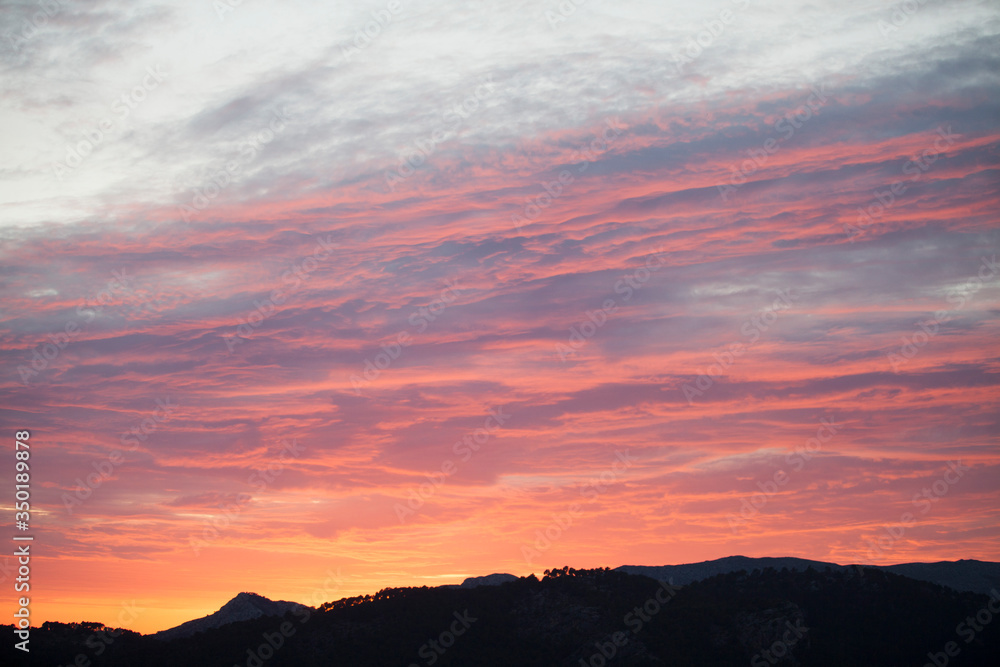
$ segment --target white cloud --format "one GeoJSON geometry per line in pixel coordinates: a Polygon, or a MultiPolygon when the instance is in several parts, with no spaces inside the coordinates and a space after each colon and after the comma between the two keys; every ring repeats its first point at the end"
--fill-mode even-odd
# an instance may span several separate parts
{"type": "MultiPolygon", "coordinates": [[[[719,98],[725,91],[798,87],[826,78],[860,79],[893,70],[894,63],[916,63],[932,46],[951,46],[1000,31],[997,13],[987,2],[928,2],[887,37],[879,33],[877,21],[892,14],[882,2],[813,3],[716,0],[701,3],[590,0],[553,25],[545,14],[560,11],[554,0],[503,3],[400,0],[399,11],[389,12],[390,2],[346,3],[246,0],[220,17],[212,2],[193,0],[165,5],[108,2],[83,8],[65,2],[29,39],[4,45],[0,153],[0,225],[66,222],[190,198],[190,189],[233,155],[246,135],[265,122],[274,107],[286,105],[296,117],[292,128],[247,168],[246,187],[233,187],[230,197],[259,196],[261,175],[300,173],[330,185],[364,171],[380,172],[395,161],[403,146],[436,130],[446,109],[469,94],[487,73],[503,88],[503,95],[488,101],[458,133],[464,145],[507,145],[555,128],[586,126],[607,113],[644,112],[665,105],[719,98]],[[57,178],[52,170],[106,118],[114,126],[77,167],[57,178]],[[125,119],[116,115],[114,103],[143,83],[150,67],[166,70],[168,79],[138,102],[125,119]],[[714,25],[717,32],[680,77],[675,61],[691,40],[714,25]],[[359,42],[365,46],[347,59],[344,50],[359,42]],[[723,11],[731,11],[731,21],[718,31],[723,11]],[[357,37],[368,28],[369,42],[357,37]]],[[[24,2],[7,12],[0,34],[17,34],[39,3],[24,2]]]]}

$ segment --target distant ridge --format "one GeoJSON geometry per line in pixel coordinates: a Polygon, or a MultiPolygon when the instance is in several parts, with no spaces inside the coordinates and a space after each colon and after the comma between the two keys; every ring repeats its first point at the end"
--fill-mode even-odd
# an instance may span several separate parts
{"type": "MultiPolygon", "coordinates": [[[[255,667],[377,667],[437,663],[435,646],[447,649],[446,664],[482,667],[541,667],[616,664],[704,667],[708,665],[812,665],[828,667],[851,665],[921,665],[928,661],[943,666],[959,647],[961,667],[995,667],[1000,664],[1000,622],[987,622],[1000,597],[953,590],[878,568],[866,568],[861,576],[852,567],[790,569],[804,564],[802,559],[751,559],[740,557],[689,565],[707,573],[732,566],[740,569],[679,586],[668,586],[641,575],[600,567],[592,569],[558,568],[494,585],[475,585],[482,581],[503,581],[505,576],[470,577],[468,589],[460,586],[384,588],[377,595],[353,596],[323,605],[300,624],[302,611],[282,618],[262,616],[206,628],[246,612],[251,616],[275,610],[271,601],[249,594],[239,596],[215,617],[187,625],[177,631],[207,630],[169,641],[124,630],[105,646],[101,664],[135,667],[216,667],[232,665],[255,667]],[[295,626],[293,633],[275,632],[284,623],[295,626]]],[[[32,665],[80,664],[81,647],[94,644],[96,623],[46,623],[32,631],[39,643],[32,647],[32,665]]],[[[975,571],[992,565],[965,561],[951,564],[915,564],[922,570],[975,571]]],[[[0,665],[24,664],[11,642],[0,648],[0,665]]]]}
{"type": "MultiPolygon", "coordinates": [[[[791,557],[769,557],[753,558],[742,556],[730,556],[714,560],[688,564],[653,566],[624,565],[614,569],[630,574],[639,574],[680,585],[696,582],[715,575],[744,570],[750,571],[771,568],[778,570],[786,567],[791,571],[803,571],[809,569],[821,571],[826,567],[839,571],[850,566],[791,557]]],[[[964,559],[957,561],[945,561],[934,563],[911,563],[883,566],[866,565],[865,567],[887,571],[920,580],[938,584],[955,590],[988,594],[995,588],[1000,590],[1000,563],[964,559]]]]}
{"type": "Polygon", "coordinates": [[[242,592],[228,602],[216,612],[208,616],[186,622],[172,628],[155,633],[150,636],[167,641],[191,636],[199,632],[236,622],[250,620],[265,616],[282,616],[288,612],[293,612],[299,609],[312,609],[298,603],[286,601],[274,601],[254,593],[242,592]]]}
{"type": "Polygon", "coordinates": [[[494,573],[487,575],[467,578],[460,584],[445,584],[438,587],[443,588],[460,588],[465,589],[476,588],[482,586],[495,586],[512,581],[517,581],[519,577],[506,573],[494,573]]]}
{"type": "Polygon", "coordinates": [[[914,579],[937,583],[961,591],[968,591],[989,594],[994,589],[1000,590],[1000,563],[966,559],[957,561],[945,561],[933,563],[910,563],[887,566],[882,569],[914,579]]]}
{"type": "Polygon", "coordinates": [[[474,588],[480,586],[496,586],[511,581],[515,581],[519,578],[515,575],[504,573],[496,573],[478,577],[472,577],[466,578],[460,586],[462,588],[474,588]]]}
{"type": "Polygon", "coordinates": [[[743,570],[752,571],[770,567],[779,570],[786,567],[792,571],[803,571],[811,568],[821,571],[826,567],[842,569],[841,565],[792,557],[770,557],[752,558],[738,555],[697,563],[656,566],[644,566],[624,565],[614,569],[630,574],[638,574],[664,581],[672,581],[676,585],[685,585],[717,575],[743,570]]]}
{"type": "MultiPolygon", "coordinates": [[[[744,570],[750,572],[770,568],[779,571],[785,568],[792,572],[810,570],[822,571],[826,568],[842,570],[851,566],[791,557],[766,557],[754,558],[738,555],[696,563],[657,566],[625,565],[613,569],[628,574],[641,575],[683,586],[718,575],[744,570]]],[[[940,585],[957,591],[990,594],[992,590],[1000,591],[1000,563],[967,559],[955,561],[944,561],[933,563],[909,563],[886,566],[864,566],[940,585]]],[[[175,627],[150,635],[156,639],[169,640],[191,636],[199,632],[240,621],[250,620],[264,616],[280,616],[298,609],[312,609],[296,602],[272,600],[253,593],[243,592],[228,602],[218,611],[206,617],[189,621],[175,627]]],[[[467,578],[460,584],[448,584],[440,587],[469,589],[487,586],[495,586],[518,580],[517,576],[506,573],[494,573],[487,575],[467,578]]]]}

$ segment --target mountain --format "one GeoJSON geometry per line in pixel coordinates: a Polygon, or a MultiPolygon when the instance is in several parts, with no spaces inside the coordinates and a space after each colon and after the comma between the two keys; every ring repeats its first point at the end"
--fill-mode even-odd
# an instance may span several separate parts
{"type": "Polygon", "coordinates": [[[514,581],[519,578],[514,575],[503,573],[495,573],[487,575],[467,578],[460,584],[449,584],[441,585],[440,588],[461,588],[465,589],[474,588],[481,586],[496,586],[510,581],[514,581]]]}
{"type": "Polygon", "coordinates": [[[480,586],[496,586],[511,581],[515,581],[519,578],[514,575],[503,573],[496,573],[488,575],[466,578],[460,586],[462,588],[474,588],[480,586]]]}
{"type": "MultiPolygon", "coordinates": [[[[77,659],[82,653],[93,667],[243,666],[254,667],[381,667],[389,665],[505,667],[658,666],[688,667],[771,666],[842,667],[849,664],[882,667],[923,664],[988,667],[1000,664],[1000,623],[993,619],[999,598],[954,590],[880,569],[809,568],[804,570],[766,568],[718,574],[682,587],[635,574],[606,569],[578,570],[567,567],[498,584],[469,587],[393,588],[323,604],[317,610],[231,622],[171,641],[82,624],[47,623],[32,631],[32,665],[84,664],[77,659]]],[[[0,664],[21,664],[11,641],[0,645],[0,664]]]]}
{"type": "Polygon", "coordinates": [[[614,569],[627,573],[643,575],[657,580],[670,581],[678,585],[685,585],[717,575],[744,570],[750,572],[770,567],[779,570],[785,567],[791,571],[802,571],[810,569],[821,570],[827,567],[834,569],[843,569],[840,565],[791,557],[773,557],[751,558],[743,556],[731,556],[714,560],[688,564],[656,566],[640,566],[624,565],[614,569]]]}
{"type": "Polygon", "coordinates": [[[296,602],[282,601],[274,601],[254,593],[242,592],[228,602],[216,612],[210,615],[183,623],[178,626],[150,635],[156,639],[167,641],[190,636],[200,632],[237,622],[257,619],[263,617],[279,617],[289,613],[310,609],[296,602]]]}
{"type": "MultiPolygon", "coordinates": [[[[684,585],[716,575],[743,570],[750,572],[767,568],[781,569],[786,568],[791,571],[820,570],[827,568],[838,570],[856,569],[856,567],[790,557],[771,557],[751,558],[743,556],[732,556],[714,560],[688,564],[656,566],[639,566],[625,565],[615,569],[630,574],[638,574],[665,581],[672,580],[675,584],[684,585]]],[[[915,579],[943,585],[958,591],[974,592],[988,595],[994,589],[1000,590],[1000,563],[970,560],[930,563],[912,563],[884,566],[864,566],[864,568],[888,571],[915,579]]]]}
{"type": "Polygon", "coordinates": [[[987,594],[995,589],[1000,591],[1000,563],[969,560],[947,561],[932,563],[912,563],[884,566],[885,570],[915,579],[937,583],[961,591],[970,591],[987,594]]]}

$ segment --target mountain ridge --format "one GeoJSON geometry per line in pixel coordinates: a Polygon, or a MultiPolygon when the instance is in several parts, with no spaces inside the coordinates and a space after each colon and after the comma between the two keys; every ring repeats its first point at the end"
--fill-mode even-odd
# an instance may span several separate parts
{"type": "MultiPolygon", "coordinates": [[[[962,667],[994,667],[1000,663],[1000,623],[989,621],[998,613],[1000,597],[958,591],[877,568],[792,570],[786,567],[734,571],[683,586],[608,568],[576,569],[563,566],[496,585],[386,588],[373,595],[356,596],[325,603],[309,614],[259,618],[232,623],[167,642],[125,630],[102,628],[99,624],[46,622],[37,632],[37,649],[32,645],[32,664],[69,664],[107,637],[93,667],[218,667],[223,664],[263,667],[379,667],[408,664],[474,665],[480,667],[578,667],[590,664],[692,667],[711,665],[799,665],[819,667],[920,665],[928,661],[941,666],[959,652],[962,667]]],[[[10,643],[0,648],[0,664],[15,664],[16,650],[10,643]]],[[[258,596],[242,595],[226,612],[263,602],[258,596]]],[[[744,559],[730,559],[717,566],[746,564],[744,559]]]]}
{"type": "Polygon", "coordinates": [[[819,570],[828,567],[835,570],[858,568],[881,570],[903,575],[918,580],[938,584],[959,591],[987,594],[994,588],[1000,588],[1000,563],[970,559],[960,559],[956,561],[940,561],[932,563],[904,563],[892,565],[841,565],[836,563],[789,557],[748,557],[737,555],[696,563],[657,566],[623,565],[613,569],[631,574],[640,574],[664,581],[672,579],[674,584],[683,585],[702,580],[711,576],[743,570],[752,571],[769,567],[779,569],[785,567],[793,571],[803,571],[809,568],[819,570]]]}
{"type": "MultiPolygon", "coordinates": [[[[844,570],[857,566],[792,557],[750,557],[736,555],[694,563],[655,566],[635,565],[621,565],[612,570],[629,574],[637,574],[683,586],[716,576],[744,570],[750,572],[772,568],[776,570],[787,568],[791,571],[822,570],[828,567],[834,570],[844,570]]],[[[930,563],[906,563],[884,566],[865,565],[864,568],[887,571],[914,579],[942,585],[957,591],[987,594],[994,589],[1000,590],[1000,563],[970,559],[960,559],[956,561],[941,561],[930,563]]],[[[312,608],[293,601],[274,601],[254,593],[242,592],[230,600],[214,613],[147,636],[167,641],[191,635],[231,623],[268,616],[282,616],[289,612],[312,608]]],[[[438,587],[468,589],[483,586],[497,586],[520,578],[508,573],[492,573],[487,575],[468,577],[460,584],[446,584],[438,587]]]]}
{"type": "Polygon", "coordinates": [[[222,606],[219,610],[207,616],[191,620],[174,627],[148,635],[157,639],[168,641],[184,637],[189,637],[200,632],[237,622],[256,619],[266,616],[282,616],[286,613],[313,609],[297,602],[279,600],[275,601],[255,593],[241,592],[222,606]]]}

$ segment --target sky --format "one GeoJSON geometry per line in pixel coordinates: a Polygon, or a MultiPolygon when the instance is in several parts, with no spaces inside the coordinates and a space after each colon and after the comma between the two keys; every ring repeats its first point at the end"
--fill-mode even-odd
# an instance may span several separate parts
{"type": "MultiPolygon", "coordinates": [[[[988,1],[832,2],[573,0],[330,2],[244,0],[183,2],[6,1],[0,16],[0,397],[10,466],[16,431],[29,430],[33,621],[97,621],[151,633],[212,612],[241,591],[312,604],[395,586],[450,584],[487,573],[540,574],[545,568],[676,564],[740,554],[874,564],[1000,557],[1000,347],[1000,224],[1000,5],[988,1]]],[[[0,560],[0,584],[13,584],[14,558],[0,560]]],[[[4,501],[4,533],[17,534],[12,504],[4,501]]]]}

